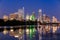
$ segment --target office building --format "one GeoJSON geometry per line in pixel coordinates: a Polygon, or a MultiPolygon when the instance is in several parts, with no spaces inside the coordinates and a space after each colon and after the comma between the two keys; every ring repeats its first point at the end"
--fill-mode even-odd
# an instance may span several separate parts
{"type": "Polygon", "coordinates": [[[6,15],[4,15],[3,18],[4,21],[7,21],[8,20],[8,16],[6,15]]]}

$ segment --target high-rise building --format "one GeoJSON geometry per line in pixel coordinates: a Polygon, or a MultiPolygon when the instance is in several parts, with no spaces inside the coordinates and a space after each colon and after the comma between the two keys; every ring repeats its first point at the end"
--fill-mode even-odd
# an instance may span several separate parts
{"type": "Polygon", "coordinates": [[[5,25],[3,33],[5,36],[8,32],[8,29],[7,31],[6,27],[5,25]]]}
{"type": "MultiPolygon", "coordinates": [[[[53,32],[54,34],[57,30],[59,28],[55,25],[52,26],[53,31],[52,29],[53,32]]],[[[58,22],[56,17],[54,15],[52,18],[52,22],[55,23],[57,23],[58,22]]]]}
{"type": "Polygon", "coordinates": [[[15,15],[15,19],[18,20],[18,12],[15,12],[14,15],[15,15]]]}
{"type": "Polygon", "coordinates": [[[18,17],[24,19],[24,6],[23,8],[18,10],[18,17]]]}
{"type": "Polygon", "coordinates": [[[39,12],[39,16],[38,14],[40,22],[42,22],[42,10],[40,8],[38,12],[39,12]]]}
{"type": "Polygon", "coordinates": [[[46,23],[50,22],[50,17],[45,14],[43,14],[43,22],[47,22],[46,23]]]}
{"type": "Polygon", "coordinates": [[[52,22],[57,22],[57,19],[54,15],[52,18],[52,22]]]}
{"type": "Polygon", "coordinates": [[[17,19],[17,16],[19,15],[15,14],[10,14],[9,16],[9,20],[17,19]]]}
{"type": "MultiPolygon", "coordinates": [[[[45,14],[43,14],[43,22],[45,23],[49,23],[50,21],[50,17],[45,14]]],[[[43,32],[46,33],[46,32],[49,33],[51,28],[50,29],[50,25],[43,25],[43,32]]]]}
{"type": "Polygon", "coordinates": [[[30,18],[30,17],[27,13],[26,18],[27,22],[30,18]]]}
{"type": "Polygon", "coordinates": [[[46,18],[46,14],[43,14],[43,22],[45,22],[46,18]]]}
{"type": "Polygon", "coordinates": [[[35,21],[36,20],[34,12],[33,12],[31,16],[30,15],[30,20],[35,21]]]}

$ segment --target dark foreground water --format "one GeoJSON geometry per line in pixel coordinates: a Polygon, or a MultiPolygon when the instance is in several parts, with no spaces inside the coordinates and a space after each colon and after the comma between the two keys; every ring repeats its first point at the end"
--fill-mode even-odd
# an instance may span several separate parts
{"type": "Polygon", "coordinates": [[[14,37],[9,35],[9,34],[4,35],[1,31],[0,34],[0,40],[18,40],[18,39],[14,37]]]}
{"type": "MultiPolygon", "coordinates": [[[[13,36],[10,36],[9,33],[8,33],[4,35],[1,31],[0,34],[0,40],[60,40],[60,28],[56,31],[56,35],[55,33],[53,34],[51,29],[51,33],[44,33],[44,32],[40,30],[39,29],[39,32],[37,28],[36,31],[33,30],[35,29],[32,30],[33,29],[29,29],[29,31],[31,31],[31,33],[29,32],[31,34],[26,34],[26,30],[25,28],[23,32],[24,32],[22,35],[22,39],[21,37],[17,38],[13,36]],[[32,31],[34,31],[33,33],[32,31]]],[[[16,30],[16,32],[17,32],[17,31],[16,30]]]]}
{"type": "MultiPolygon", "coordinates": [[[[27,36],[25,35],[23,38],[25,39],[20,39],[21,40],[60,40],[60,34],[59,33],[55,34],[49,33],[51,34],[45,33],[47,34],[43,34],[39,36],[37,33],[37,35],[35,34],[37,36],[35,36],[31,38],[30,38],[27,36]]],[[[0,40],[19,40],[19,39],[14,37],[9,35],[9,34],[4,35],[1,31],[0,36],[0,40]]]]}
{"type": "Polygon", "coordinates": [[[47,35],[42,35],[42,40],[60,40],[60,34],[45,34],[47,35]]]}

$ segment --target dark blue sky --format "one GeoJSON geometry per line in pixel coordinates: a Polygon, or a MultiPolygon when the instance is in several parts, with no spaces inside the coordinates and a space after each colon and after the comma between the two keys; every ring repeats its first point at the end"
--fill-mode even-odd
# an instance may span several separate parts
{"type": "Polygon", "coordinates": [[[25,15],[27,13],[31,14],[33,10],[34,11],[36,12],[36,15],[38,15],[38,9],[42,9],[44,15],[45,14],[46,14],[51,17],[54,16],[56,16],[60,21],[59,17],[60,19],[60,0],[0,0],[0,18],[2,18],[2,16],[6,14],[7,15],[9,15],[11,13],[17,12],[20,7],[21,9],[24,5],[25,9],[25,15]]]}

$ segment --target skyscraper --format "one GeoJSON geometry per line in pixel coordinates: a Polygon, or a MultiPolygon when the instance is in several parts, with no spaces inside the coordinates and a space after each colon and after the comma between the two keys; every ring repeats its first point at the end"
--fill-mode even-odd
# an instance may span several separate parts
{"type": "Polygon", "coordinates": [[[38,12],[39,12],[39,16],[38,14],[40,22],[42,22],[42,10],[40,8],[38,12]]]}
{"type": "MultiPolygon", "coordinates": [[[[55,25],[52,26],[53,31],[52,29],[53,32],[54,34],[57,30],[59,28],[55,25]]],[[[52,22],[55,23],[57,23],[58,22],[56,17],[54,15],[52,18],[52,22]]]]}
{"type": "MultiPolygon", "coordinates": [[[[35,33],[35,27],[34,29],[35,25],[30,25],[29,31],[30,29],[30,33],[29,37],[30,35],[30,40],[33,40],[33,37],[35,33]]],[[[35,19],[35,12],[32,12],[32,16],[31,14],[30,19],[32,21],[35,21],[36,17],[35,19]]]]}
{"type": "Polygon", "coordinates": [[[43,14],[43,22],[47,22],[46,23],[50,22],[50,17],[45,14],[43,14]]]}
{"type": "Polygon", "coordinates": [[[35,21],[36,18],[35,17],[34,11],[30,17],[30,20],[35,21]]]}
{"type": "Polygon", "coordinates": [[[57,22],[57,19],[54,15],[52,18],[52,22],[57,22]]]}
{"type": "MultiPolygon", "coordinates": [[[[38,23],[38,28],[37,26],[38,31],[39,35],[38,33],[39,37],[39,40],[42,40],[42,35],[43,29],[42,31],[43,27],[43,26],[38,23]]],[[[43,22],[42,17],[42,10],[40,8],[38,11],[39,15],[38,13],[38,21],[42,23],[43,22]]]]}
{"type": "Polygon", "coordinates": [[[10,14],[9,17],[10,20],[17,19],[17,15],[13,13],[14,14],[10,14]]]}
{"type": "Polygon", "coordinates": [[[26,18],[27,22],[30,18],[30,17],[27,13],[26,18]]]}
{"type": "Polygon", "coordinates": [[[24,18],[24,6],[23,8],[18,10],[18,16],[20,19],[20,16],[23,20],[24,18]]]}

